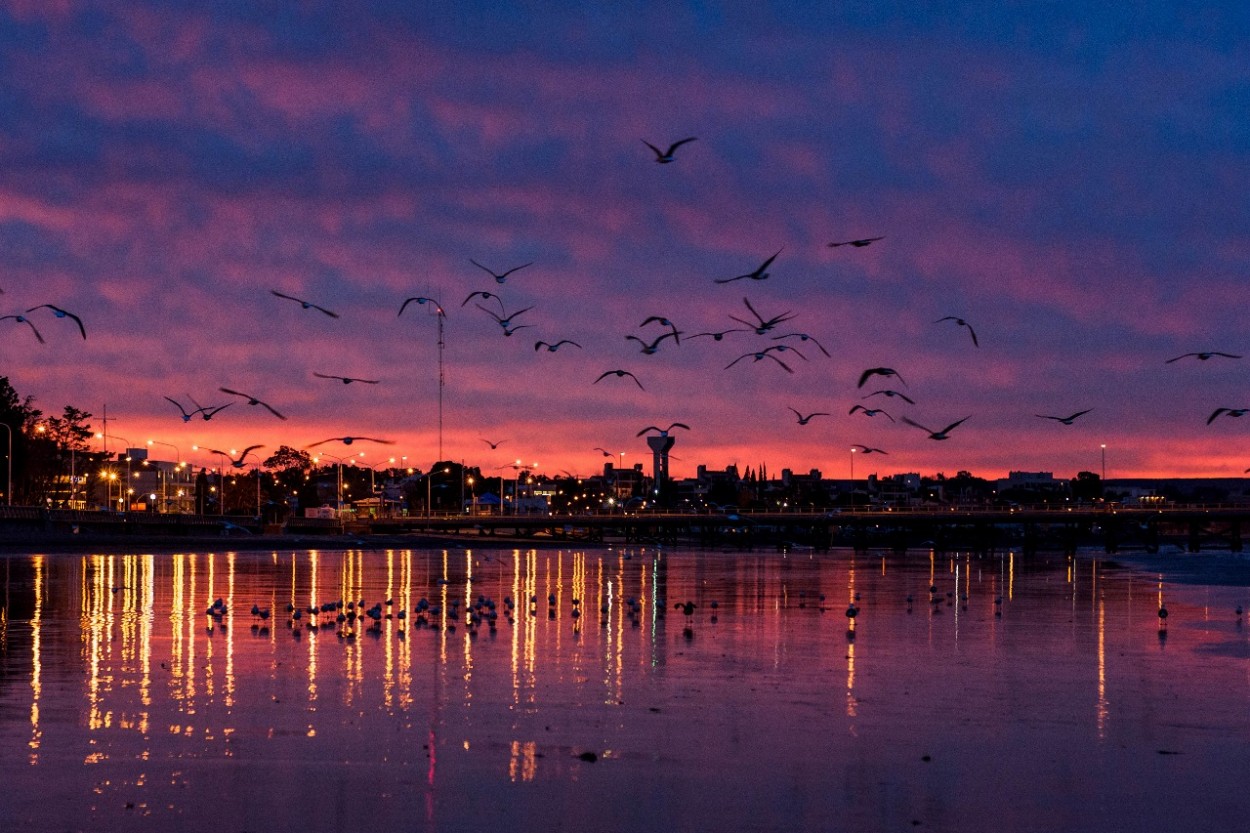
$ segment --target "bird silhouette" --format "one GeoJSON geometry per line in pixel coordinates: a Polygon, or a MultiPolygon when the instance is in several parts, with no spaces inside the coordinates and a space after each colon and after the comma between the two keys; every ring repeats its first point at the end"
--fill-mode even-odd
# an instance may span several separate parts
{"type": "Polygon", "coordinates": [[[271,290],[271,293],[277,297],[297,302],[301,305],[303,309],[315,309],[332,318],[339,318],[338,314],[330,310],[308,301],[292,296],[283,293],[276,290],[271,290]]]}
{"type": "Polygon", "coordinates": [[[947,426],[939,431],[935,431],[917,423],[903,415],[902,421],[907,424],[921,429],[929,433],[929,439],[938,440],[945,440],[949,438],[949,432],[960,425],[970,417],[963,418],[947,426]]]}
{"type": "Polygon", "coordinates": [[[195,406],[204,421],[210,420],[217,413],[231,406],[232,402],[221,406],[206,407],[201,405],[192,397],[188,393],[188,397],[195,406]]]}
{"type": "Polygon", "coordinates": [[[906,382],[896,370],[886,367],[877,367],[866,369],[860,376],[856,388],[862,388],[869,378],[875,375],[887,377],[895,377],[906,386],[906,382]]]}
{"type": "Polygon", "coordinates": [[[961,318],[954,316],[944,316],[933,323],[939,323],[945,321],[953,321],[957,325],[967,329],[974,345],[979,347],[979,343],[975,332],[969,323],[961,318]]]}
{"type": "MultiPolygon", "coordinates": [[[[240,469],[243,468],[246,457],[256,449],[263,448],[263,445],[253,445],[246,448],[237,459],[232,458],[225,452],[213,449],[209,449],[210,453],[222,455],[230,459],[232,467],[240,469]]],[[[259,455],[254,455],[259,460],[259,455]]]]}
{"type": "Polygon", "coordinates": [[[1035,414],[1038,417],[1057,421],[1065,425],[1072,425],[1077,418],[1091,411],[1093,409],[1084,409],[1086,410],[1079,411],[1069,416],[1065,417],[1054,416],[1035,414]]]}
{"type": "Polygon", "coordinates": [[[676,341],[679,337],[679,333],[675,330],[663,334],[649,343],[636,336],[628,335],[624,338],[636,341],[641,345],[641,353],[648,355],[655,354],[658,350],[660,344],[667,338],[672,338],[676,341]]]}
{"type": "Polygon", "coordinates": [[[711,337],[716,341],[722,341],[726,334],[736,332],[746,332],[749,330],[744,330],[740,328],[733,328],[716,332],[704,332],[688,336],[688,339],[692,339],[702,337],[711,337]]]}
{"type": "Polygon", "coordinates": [[[737,358],[724,367],[728,369],[744,359],[749,358],[753,358],[754,362],[758,362],[766,358],[772,359],[782,367],[787,372],[793,374],[793,370],[785,362],[773,355],[771,351],[781,346],[773,346],[757,352],[748,352],[737,358]]]}
{"type": "Polygon", "coordinates": [[[887,454],[889,453],[881,449],[860,444],[856,444],[852,448],[862,454],[878,453],[887,454]]]}
{"type": "Polygon", "coordinates": [[[43,308],[47,308],[53,311],[54,315],[58,318],[68,318],[74,321],[77,325],[84,340],[86,339],[85,329],[81,320],[78,316],[52,304],[42,304],[25,310],[28,312],[32,312],[37,309],[43,308]]]}
{"type": "Polygon", "coordinates": [[[1165,361],[1165,363],[1172,363],[1188,357],[1195,357],[1201,361],[1205,361],[1216,356],[1238,359],[1243,357],[1239,355],[1215,351],[1208,351],[1204,352],[1195,352],[1187,353],[1165,361]]]}
{"type": "Polygon", "coordinates": [[[666,430],[655,426],[648,426],[639,431],[635,436],[640,437],[649,431],[653,431],[657,432],[662,436],[668,436],[669,432],[675,428],[682,428],[687,430],[691,430],[689,426],[683,423],[678,422],[673,422],[666,430]]]}
{"type": "Polygon", "coordinates": [[[873,396],[882,395],[892,398],[898,398],[910,404],[914,405],[915,401],[905,394],[891,389],[885,389],[872,392],[861,398],[867,399],[873,396]]]}
{"type": "Polygon", "coordinates": [[[744,279],[749,279],[758,281],[767,279],[770,275],[766,271],[782,250],[780,248],[777,252],[766,260],[758,267],[754,271],[736,276],[732,278],[716,279],[714,282],[718,284],[724,284],[744,279]]]}
{"type": "Polygon", "coordinates": [[[175,405],[179,410],[184,422],[189,422],[194,415],[201,412],[201,407],[188,413],[178,401],[167,396],[164,396],[165,399],[175,405]]]}
{"type": "Polygon", "coordinates": [[[792,407],[787,406],[795,415],[799,425],[807,425],[813,417],[824,415],[832,415],[825,412],[814,412],[805,416],[800,412],[792,407]]]}
{"type": "Polygon", "coordinates": [[[515,326],[503,326],[502,332],[505,337],[510,337],[515,333],[521,329],[532,328],[534,325],[517,325],[515,326]]]}
{"type": "Polygon", "coordinates": [[[619,378],[624,377],[628,377],[632,379],[640,389],[645,390],[635,375],[627,370],[620,369],[605,371],[591,384],[596,384],[607,376],[615,376],[619,378]]]}
{"type": "Polygon", "coordinates": [[[469,294],[462,303],[462,307],[466,305],[471,300],[476,297],[481,297],[485,300],[494,299],[499,304],[501,313],[504,309],[502,300],[499,295],[486,291],[476,291],[469,294]]]}
{"type": "Polygon", "coordinates": [[[817,346],[820,351],[827,357],[831,357],[831,355],[823,345],[816,339],[812,336],[806,333],[796,332],[771,337],[775,341],[793,338],[797,338],[804,342],[810,341],[817,346]]]}
{"type": "Polygon", "coordinates": [[[547,352],[556,352],[562,344],[569,344],[580,349],[582,346],[576,342],[566,339],[562,339],[553,343],[549,343],[541,340],[536,342],[534,346],[535,352],[545,347],[547,352]]]}
{"type": "Polygon", "coordinates": [[[259,405],[265,408],[275,416],[286,421],[287,417],[282,414],[270,405],[249,394],[230,389],[220,386],[219,391],[225,393],[242,397],[248,400],[247,404],[254,406],[259,405]]]}
{"type": "Polygon", "coordinates": [[[616,455],[612,453],[601,447],[595,447],[593,450],[601,451],[604,457],[615,457],[616,455]]]}
{"type": "Polygon", "coordinates": [[[520,265],[512,268],[502,273],[498,273],[470,258],[471,263],[491,275],[495,280],[497,284],[504,284],[508,276],[533,264],[532,262],[520,265]]]}
{"type": "Polygon", "coordinates": [[[1250,412],[1250,408],[1231,409],[1229,408],[1218,408],[1210,415],[1205,424],[1209,425],[1218,417],[1223,413],[1230,417],[1238,418],[1250,412]]]}
{"type": "Polygon", "coordinates": [[[861,410],[867,417],[874,417],[879,414],[885,415],[891,422],[895,422],[894,418],[882,409],[871,409],[859,404],[854,404],[848,412],[848,416],[861,410]]]}
{"type": "Polygon", "coordinates": [[[0,316],[0,320],[13,319],[17,323],[26,323],[33,332],[39,343],[44,344],[45,340],[32,322],[24,316],[20,314],[12,314],[10,315],[0,316]]]}
{"type": "Polygon", "coordinates": [[[828,247],[835,248],[849,245],[858,248],[865,247],[884,238],[883,236],[874,237],[835,242],[828,243],[828,247]]]}
{"type": "Polygon", "coordinates": [[[497,441],[493,442],[484,438],[480,438],[483,442],[487,444],[492,450],[495,450],[506,441],[497,441]]]}
{"type": "Polygon", "coordinates": [[[341,442],[345,445],[349,445],[359,441],[365,441],[383,444],[396,444],[393,440],[380,439],[360,436],[346,436],[330,438],[305,446],[309,449],[332,442],[341,442]]]}
{"type": "Polygon", "coordinates": [[[509,329],[514,331],[521,327],[514,327],[512,319],[532,309],[533,305],[521,309],[510,314],[496,314],[493,311],[475,303],[475,307],[485,312],[493,318],[502,327],[506,334],[510,335],[509,329]]]}
{"type": "Polygon", "coordinates": [[[409,304],[414,302],[420,305],[430,304],[434,309],[437,315],[442,317],[446,316],[445,312],[441,305],[435,299],[424,296],[416,296],[405,299],[401,305],[397,317],[401,316],[409,304]]]}
{"type": "Polygon", "coordinates": [[[339,380],[345,385],[354,382],[359,382],[365,384],[378,384],[379,380],[373,380],[354,377],[349,377],[325,374],[313,371],[313,375],[318,378],[327,379],[339,380]]]}
{"type": "Polygon", "coordinates": [[[680,343],[679,332],[675,324],[668,318],[660,316],[648,316],[638,327],[644,327],[648,324],[654,322],[669,327],[672,331],[675,339],[675,343],[680,343]]]}
{"type": "Polygon", "coordinates": [[[755,318],[757,322],[752,322],[733,316],[728,316],[733,320],[751,327],[757,335],[762,335],[774,328],[779,324],[789,320],[794,317],[793,313],[787,312],[770,319],[765,319],[756,311],[745,296],[743,302],[755,318]]]}
{"type": "Polygon", "coordinates": [[[662,151],[656,146],[645,140],[640,140],[652,150],[656,157],[654,161],[661,164],[667,164],[674,161],[674,152],[681,146],[685,144],[696,140],[698,137],[687,137],[676,142],[670,145],[666,151],[662,151]]]}

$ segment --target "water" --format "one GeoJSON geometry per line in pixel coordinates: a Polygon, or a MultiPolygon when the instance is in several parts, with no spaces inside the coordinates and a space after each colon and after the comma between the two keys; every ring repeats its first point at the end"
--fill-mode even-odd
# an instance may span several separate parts
{"type": "Polygon", "coordinates": [[[0,562],[0,823],[38,830],[465,830],[487,825],[523,830],[1037,830],[1244,830],[1250,808],[1250,637],[1233,610],[1250,602],[1244,586],[1180,585],[1093,559],[1059,557],[723,553],[641,550],[309,552],[10,557],[0,562]],[[342,599],[385,604],[377,627],[291,625],[286,609],[342,599]],[[497,628],[468,626],[469,608],[481,595],[496,603],[497,628]],[[439,610],[430,627],[416,626],[412,612],[422,597],[439,610]],[[219,597],[229,609],[218,621],[205,611],[219,597]],[[266,622],[249,613],[253,605],[273,611],[266,622]],[[508,596],[517,601],[514,624],[505,615],[508,596]],[[1170,613],[1163,633],[1157,615],[1161,602],[1170,613]],[[675,605],[696,603],[689,619],[675,605]]]}

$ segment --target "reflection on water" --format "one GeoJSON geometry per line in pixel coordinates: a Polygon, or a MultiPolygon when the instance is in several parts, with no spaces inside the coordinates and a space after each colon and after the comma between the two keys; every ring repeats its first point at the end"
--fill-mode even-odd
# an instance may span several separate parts
{"type": "Polygon", "coordinates": [[[4,560],[0,614],[0,743],[8,751],[0,761],[0,821],[48,827],[130,828],[153,822],[192,829],[311,828],[363,821],[452,830],[486,822],[624,830],[661,823],[682,829],[885,828],[925,825],[929,829],[1101,829],[1114,795],[1135,798],[1117,819],[1180,820],[1191,788],[1230,787],[1218,806],[1181,828],[1234,818],[1250,807],[1239,795],[1250,719],[1250,645],[1235,610],[1244,588],[1169,588],[1162,577],[1131,573],[1093,560],[894,554],[761,555],[696,552],[394,550],[13,557],[4,560]],[[1156,615],[1165,602],[1172,611],[1170,637],[1156,615]]]}

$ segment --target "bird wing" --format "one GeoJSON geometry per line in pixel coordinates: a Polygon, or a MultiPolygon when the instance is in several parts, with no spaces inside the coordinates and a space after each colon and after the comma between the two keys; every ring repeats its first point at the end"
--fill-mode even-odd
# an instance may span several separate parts
{"type": "Polygon", "coordinates": [[[254,398],[248,394],[234,390],[223,387],[220,387],[219,390],[221,392],[246,398],[250,400],[254,398]]]}
{"type": "Polygon", "coordinates": [[[695,141],[698,137],[687,137],[672,144],[668,149],[666,155],[671,156],[675,151],[680,146],[690,142],[695,141]]]}
{"type": "Polygon", "coordinates": [[[687,430],[691,430],[689,426],[683,423],[677,422],[673,422],[667,430],[671,430],[674,428],[682,428],[687,430]]]}
{"type": "Polygon", "coordinates": [[[905,416],[900,418],[904,423],[921,429],[925,431],[931,435],[937,433],[905,416]]]}
{"type": "Polygon", "coordinates": [[[250,453],[256,449],[263,448],[263,445],[253,445],[244,449],[244,450],[238,459],[239,463],[250,453]]]}
{"type": "Polygon", "coordinates": [[[1230,410],[1226,408],[1217,408],[1211,415],[1207,420],[1206,424],[1210,424],[1220,415],[1230,410]]]}
{"type": "Polygon", "coordinates": [[[949,425],[940,432],[937,432],[941,434],[946,434],[967,420],[970,416],[959,420],[949,425]]]}
{"type": "Polygon", "coordinates": [[[325,314],[330,317],[339,319],[340,315],[328,309],[315,304],[310,304],[311,307],[325,314]]]}
{"type": "Polygon", "coordinates": [[[543,347],[551,347],[548,343],[540,340],[535,342],[534,347],[534,351],[538,351],[543,347]]]}
{"type": "MultiPolygon", "coordinates": [[[[765,322],[764,320],[750,303],[748,298],[744,297],[743,300],[744,304],[755,318],[761,327],[765,322]]],[[[750,322],[742,322],[746,324],[750,322]]],[[[740,320],[739,318],[734,320],[740,320]]],[[[755,324],[750,326],[756,326],[755,324]]]]}
{"type": "Polygon", "coordinates": [[[492,310],[487,309],[479,304],[475,303],[475,307],[487,313],[499,323],[502,324],[505,319],[500,316],[495,314],[492,310]]]}
{"type": "Polygon", "coordinates": [[[793,374],[795,372],[787,364],[770,353],[765,353],[764,355],[778,363],[779,365],[789,373],[793,374]]]}
{"type": "Polygon", "coordinates": [[[714,283],[719,284],[724,284],[736,281],[745,278],[750,277],[750,275],[740,275],[732,278],[718,279],[714,279],[714,283]]]}
{"type": "Polygon", "coordinates": [[[1180,360],[1187,357],[1199,355],[1195,353],[1187,353],[1168,360],[1164,363],[1172,363],[1180,360]]]}
{"type": "Polygon", "coordinates": [[[969,325],[965,325],[969,332],[975,347],[976,346],[979,347],[979,344],[977,336],[973,328],[969,325]]]}
{"type": "Polygon", "coordinates": [[[184,416],[188,416],[192,415],[188,413],[179,402],[167,396],[164,396],[165,399],[175,405],[180,411],[184,416]]]}
{"type": "Polygon", "coordinates": [[[653,151],[657,158],[662,158],[665,154],[657,147],[646,140],[642,138],[643,143],[653,151]]]}
{"type": "Polygon", "coordinates": [[[526,263],[516,267],[509,269],[497,277],[497,280],[500,280],[515,272],[532,265],[532,261],[531,263],[526,263]]]}
{"type": "Polygon", "coordinates": [[[1079,411],[1066,418],[1069,420],[1074,420],[1079,417],[1089,412],[1093,409],[1084,409],[1086,410],[1079,411]]]}
{"type": "Polygon", "coordinates": [[[873,375],[879,372],[879,368],[871,368],[864,371],[859,378],[857,385],[857,388],[862,388],[868,379],[873,375]]]}
{"type": "Polygon", "coordinates": [[[303,299],[288,295],[283,293],[276,290],[271,289],[271,293],[276,296],[281,298],[290,300],[295,301],[300,303],[304,303],[303,299]]]}
{"type": "Polygon", "coordinates": [[[779,250],[763,262],[758,268],[754,274],[760,274],[770,266],[783,249],[779,249],[779,250]]]}
{"type": "Polygon", "coordinates": [[[470,258],[470,262],[474,265],[483,270],[498,280],[502,276],[495,273],[487,267],[470,258]]]}
{"type": "Polygon", "coordinates": [[[282,420],[286,420],[288,418],[282,414],[274,408],[268,404],[262,401],[258,400],[256,402],[265,408],[275,416],[282,420]]]}
{"type": "Polygon", "coordinates": [[[663,433],[662,429],[655,426],[647,426],[635,435],[639,437],[643,436],[646,432],[650,431],[654,431],[663,433]]]}
{"type": "Polygon", "coordinates": [[[735,365],[742,360],[749,357],[752,357],[756,354],[752,353],[747,353],[735,359],[727,365],[726,364],[725,369],[728,369],[735,365]]]}

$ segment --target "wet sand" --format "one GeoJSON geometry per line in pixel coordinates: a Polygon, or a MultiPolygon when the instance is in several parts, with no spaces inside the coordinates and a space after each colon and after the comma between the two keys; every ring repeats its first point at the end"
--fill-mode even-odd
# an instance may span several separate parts
{"type": "MultiPolygon", "coordinates": [[[[1250,601],[1246,584],[1191,582],[1198,561],[1163,579],[1150,559],[1052,556],[796,555],[638,550],[473,550],[309,551],[301,549],[210,554],[7,556],[0,565],[5,615],[0,653],[0,820],[27,830],[313,830],[333,828],[463,830],[506,824],[520,830],[1047,830],[1239,830],[1250,808],[1243,786],[1250,771],[1250,633],[1233,609],[1250,601]],[[319,604],[340,598],[384,605],[377,627],[289,623],[286,603],[319,604]],[[481,596],[495,603],[496,627],[469,628],[469,611],[481,596]],[[414,623],[421,598],[440,610],[424,628],[414,623]],[[229,609],[219,620],[205,611],[220,596],[229,609]],[[253,603],[272,611],[264,622],[249,613],[253,603]],[[1164,630],[1157,615],[1161,601],[1170,611],[1164,630]],[[674,605],[694,602],[689,619],[674,605]]],[[[1230,557],[1220,575],[1231,582],[1239,573],[1230,557]]]]}

